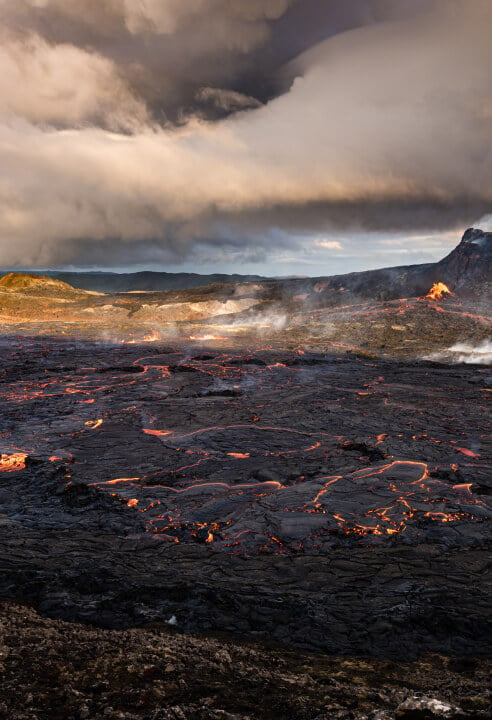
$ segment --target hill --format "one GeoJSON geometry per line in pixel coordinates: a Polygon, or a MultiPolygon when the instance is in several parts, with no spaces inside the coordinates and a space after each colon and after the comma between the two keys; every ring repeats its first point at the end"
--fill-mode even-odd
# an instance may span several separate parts
{"type": "Polygon", "coordinates": [[[0,278],[0,288],[6,291],[30,295],[54,297],[61,296],[67,296],[71,297],[85,295],[85,292],[75,288],[67,283],[51,277],[47,275],[39,275],[32,273],[15,273],[11,272],[0,278]]]}
{"type": "Polygon", "coordinates": [[[223,274],[213,274],[205,275],[193,273],[175,273],[148,271],[129,273],[97,272],[49,272],[49,277],[68,283],[73,287],[89,291],[94,291],[106,293],[117,293],[137,291],[146,292],[160,292],[172,290],[181,290],[204,286],[215,283],[257,282],[265,279],[264,277],[255,275],[223,274]]]}
{"type": "Polygon", "coordinates": [[[487,232],[474,228],[470,228],[465,232],[459,245],[446,257],[434,265],[434,280],[441,279],[449,285],[451,289],[461,295],[490,296],[492,279],[492,232],[487,232]]]}

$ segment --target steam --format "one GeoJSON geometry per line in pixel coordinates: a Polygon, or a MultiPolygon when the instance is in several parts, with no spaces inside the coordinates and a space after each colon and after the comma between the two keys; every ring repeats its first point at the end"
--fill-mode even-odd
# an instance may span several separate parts
{"type": "Polygon", "coordinates": [[[464,342],[459,342],[450,347],[446,350],[438,353],[434,353],[425,359],[448,362],[460,364],[467,364],[492,365],[492,340],[486,340],[478,345],[474,345],[464,342]]]}
{"type": "Polygon", "coordinates": [[[449,352],[455,355],[455,362],[469,364],[475,364],[492,365],[492,340],[487,340],[476,347],[466,343],[457,343],[449,348],[449,352]]]}
{"type": "Polygon", "coordinates": [[[3,0],[0,9],[0,154],[4,180],[0,184],[0,266],[43,266],[68,264],[197,263],[212,255],[261,262],[280,249],[299,250],[306,241],[319,251],[340,252],[339,241],[330,232],[372,230],[448,230],[465,227],[492,208],[492,47],[488,32],[492,19],[492,6],[483,0],[439,0],[409,3],[400,0],[348,2],[344,10],[329,2],[318,21],[312,0],[146,0],[140,3],[104,0],[83,6],[75,0],[3,0]]]}
{"type": "Polygon", "coordinates": [[[480,229],[485,232],[492,232],[492,214],[489,214],[482,217],[475,223],[473,225],[475,228],[480,229]]]}

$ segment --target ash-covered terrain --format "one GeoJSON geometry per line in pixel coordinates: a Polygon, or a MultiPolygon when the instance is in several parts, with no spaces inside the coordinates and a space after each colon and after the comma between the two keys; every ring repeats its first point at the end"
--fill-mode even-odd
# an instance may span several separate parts
{"type": "MultiPolygon", "coordinates": [[[[471,230],[452,254],[436,265],[321,279],[220,285],[174,293],[93,295],[51,279],[11,274],[0,280],[0,310],[4,323],[0,357],[0,598],[32,605],[45,616],[117,629],[161,623],[180,632],[219,632],[270,640],[306,650],[407,660],[431,652],[480,658],[490,651],[488,558],[492,509],[489,406],[492,378],[490,366],[490,234],[471,230]]],[[[395,706],[377,718],[434,716],[396,713],[395,706]]],[[[476,709],[444,717],[485,717],[476,709]]],[[[339,717],[370,717],[363,712],[339,717]]]]}

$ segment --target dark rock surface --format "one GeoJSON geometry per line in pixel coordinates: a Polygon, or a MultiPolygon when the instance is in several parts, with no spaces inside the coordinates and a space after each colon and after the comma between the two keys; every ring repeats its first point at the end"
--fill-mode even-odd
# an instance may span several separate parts
{"type": "Polygon", "coordinates": [[[283,643],[329,652],[412,658],[426,651],[478,655],[490,650],[488,550],[490,515],[490,433],[486,404],[490,391],[490,368],[296,352],[272,345],[239,351],[175,346],[114,345],[70,340],[3,339],[0,361],[0,452],[0,597],[31,602],[44,614],[118,629],[175,617],[179,631],[218,630],[269,637],[283,643]]]}
{"type": "Polygon", "coordinates": [[[284,644],[332,653],[366,654],[403,659],[413,658],[426,651],[454,654],[486,654],[490,649],[489,597],[491,588],[486,553],[477,550],[451,551],[439,546],[411,548],[336,550],[328,556],[298,556],[236,557],[194,545],[169,546],[147,537],[137,543],[109,534],[95,534],[73,530],[44,532],[22,531],[17,527],[2,526],[0,536],[1,560],[0,592],[1,596],[33,603],[43,615],[98,624],[110,628],[122,628],[175,618],[179,631],[220,631],[269,637],[284,644]]]}

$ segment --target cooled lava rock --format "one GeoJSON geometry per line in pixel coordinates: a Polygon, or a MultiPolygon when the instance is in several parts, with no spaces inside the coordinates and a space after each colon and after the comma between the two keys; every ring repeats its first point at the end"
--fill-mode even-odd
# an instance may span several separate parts
{"type": "Polygon", "coordinates": [[[429,651],[480,656],[490,649],[488,550],[491,504],[483,489],[490,486],[487,403],[487,367],[386,360],[270,347],[246,348],[243,365],[237,348],[192,353],[188,345],[101,344],[78,340],[8,338],[0,358],[2,413],[0,420],[0,596],[33,604],[47,615],[120,629],[175,618],[178,630],[262,635],[286,644],[329,652],[410,658],[429,651]],[[108,367],[144,369],[137,373],[98,371],[108,367]],[[169,371],[183,365],[193,372],[169,371]],[[77,364],[66,362],[77,351],[77,364]]]}

